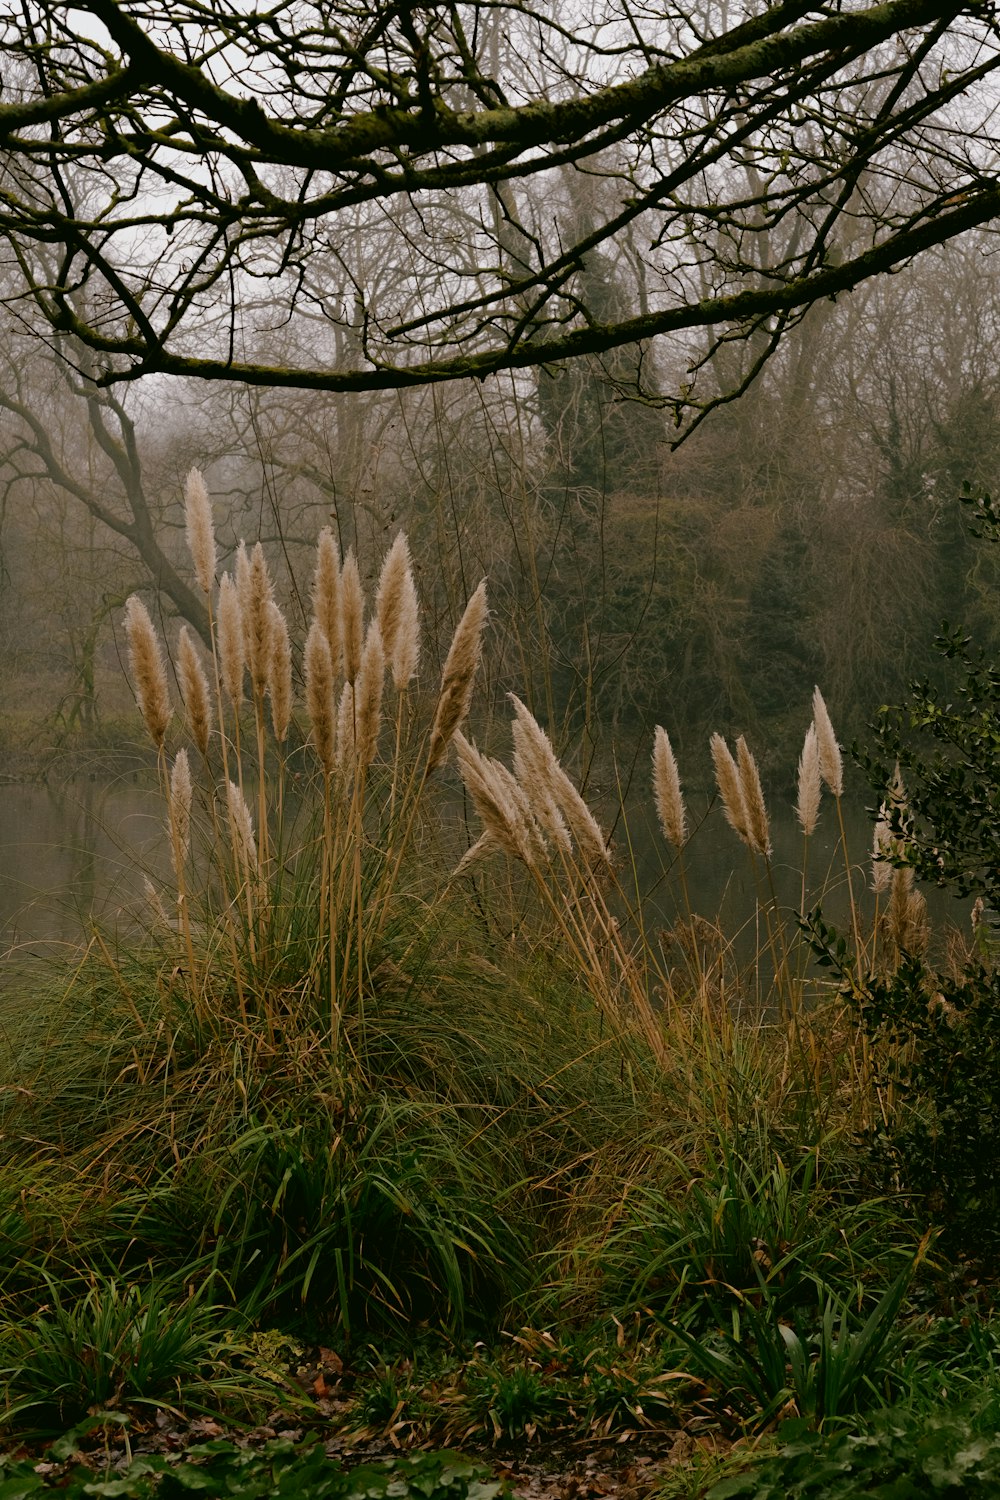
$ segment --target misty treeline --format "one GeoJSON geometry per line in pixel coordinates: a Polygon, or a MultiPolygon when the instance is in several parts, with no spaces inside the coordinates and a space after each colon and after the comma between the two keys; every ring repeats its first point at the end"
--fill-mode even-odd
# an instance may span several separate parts
{"type": "MultiPolygon", "coordinates": [[[[316,530],[330,521],[370,582],[398,528],[408,530],[433,638],[445,644],[470,590],[487,575],[493,612],[484,706],[515,685],[564,739],[579,735],[590,749],[657,721],[667,725],[696,782],[707,730],[749,733],[763,761],[790,774],[819,681],[845,738],[932,664],[931,641],[941,620],[969,623],[986,646],[998,638],[995,559],[969,536],[958,497],[964,485],[995,486],[1000,442],[996,357],[1000,275],[993,239],[978,231],[924,256],[901,273],[813,307],[738,402],[723,404],[675,451],[670,413],[622,395],[648,349],[642,346],[534,371],[405,391],[338,393],[266,390],[159,379],[101,389],[88,376],[87,350],[8,316],[0,349],[2,495],[0,639],[9,702],[45,712],[55,730],[97,726],[121,697],[121,608],[129,592],[142,591],[174,644],[181,617],[204,633],[203,603],[190,586],[183,531],[182,479],[192,464],[206,473],[226,568],[239,537],[261,538],[301,640],[316,530]]],[[[755,351],[744,339],[711,354],[718,390],[731,389],[755,351]]],[[[587,271],[610,304],[626,295],[610,265],[595,255],[587,271]]]]}

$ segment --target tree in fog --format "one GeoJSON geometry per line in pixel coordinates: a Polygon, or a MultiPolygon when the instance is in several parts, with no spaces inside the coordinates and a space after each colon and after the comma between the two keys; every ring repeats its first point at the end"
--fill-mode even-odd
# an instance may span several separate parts
{"type": "Polygon", "coordinates": [[[178,0],[168,8],[141,0],[8,0],[0,8],[2,68],[0,222],[16,283],[7,300],[15,313],[32,303],[52,331],[71,333],[95,355],[104,382],[159,372],[336,391],[374,390],[553,364],[573,356],[603,357],[610,385],[669,397],[678,430],[754,378],[804,312],[997,215],[993,75],[1000,58],[992,12],[979,3],[891,0],[847,6],[752,3],[738,20],[717,0],[658,5],[620,0],[602,8],[471,0],[463,6],[298,0],[263,7],[238,0],[178,0]],[[753,355],[723,392],[705,377],[706,355],[747,340],[753,355]],[[599,184],[599,213],[582,215],[566,177],[599,184]],[[616,361],[613,351],[672,334],[653,359],[616,361]]]}

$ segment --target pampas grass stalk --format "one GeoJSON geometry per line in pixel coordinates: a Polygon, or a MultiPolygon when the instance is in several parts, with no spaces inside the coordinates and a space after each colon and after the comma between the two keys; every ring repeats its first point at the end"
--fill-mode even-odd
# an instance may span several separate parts
{"type": "Polygon", "coordinates": [[[590,870],[605,868],[611,862],[607,839],[586,803],[558,761],[548,736],[522,701],[515,694],[508,694],[522,729],[521,751],[525,769],[524,787],[533,803],[538,795],[542,821],[546,803],[553,803],[590,870]]]}

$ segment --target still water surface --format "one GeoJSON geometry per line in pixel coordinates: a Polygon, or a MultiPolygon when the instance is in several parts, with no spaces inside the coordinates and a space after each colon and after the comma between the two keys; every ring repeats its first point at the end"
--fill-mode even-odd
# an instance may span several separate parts
{"type": "MultiPolygon", "coordinates": [[[[54,955],[65,945],[77,945],[95,919],[112,932],[131,928],[143,906],[142,873],[166,879],[169,869],[161,799],[153,779],[131,773],[112,781],[81,779],[58,785],[0,785],[0,956],[54,955]]],[[[704,803],[685,856],[692,907],[704,916],[720,919],[724,931],[745,955],[758,950],[756,885],[748,856],[715,807],[704,803]]],[[[649,924],[668,926],[684,907],[678,880],[668,868],[670,853],[650,821],[650,810],[642,797],[627,832],[619,824],[615,837],[622,880],[630,896],[636,885],[644,894],[649,924]],[[629,876],[626,855],[630,841],[636,876],[629,876]]],[[[807,908],[822,899],[824,916],[846,926],[849,912],[834,806],[827,798],[816,835],[810,840],[807,908]]],[[[797,910],[801,903],[802,838],[790,807],[771,804],[775,878],[779,902],[797,910]]],[[[860,803],[848,816],[848,841],[856,871],[855,895],[870,918],[870,825],[860,803]]],[[[967,906],[931,891],[932,914],[937,921],[965,922],[967,906]]],[[[460,813],[455,807],[456,837],[461,840],[460,813]]]]}

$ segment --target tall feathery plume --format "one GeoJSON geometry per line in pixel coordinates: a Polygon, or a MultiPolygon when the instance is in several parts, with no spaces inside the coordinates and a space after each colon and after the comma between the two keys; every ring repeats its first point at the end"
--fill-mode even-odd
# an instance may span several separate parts
{"type": "Polygon", "coordinates": [[[273,590],[262,546],[258,541],[253,547],[246,580],[240,596],[244,629],[245,649],[255,700],[262,700],[267,687],[272,651],[270,606],[273,601],[273,590]]]}
{"type": "Polygon", "coordinates": [[[171,772],[169,787],[169,828],[171,836],[171,855],[175,874],[179,881],[183,881],[183,868],[190,846],[190,820],[192,800],[192,783],[187,749],[181,748],[176,755],[171,772]]]}
{"type": "Polygon", "coordinates": [[[334,673],[327,636],[318,618],[314,618],[307,636],[304,654],[304,667],[307,710],[312,728],[313,743],[325,774],[330,776],[335,769],[336,715],[334,673]]]}
{"type": "Polygon", "coordinates": [[[293,693],[292,684],[292,659],[288,627],[284,614],[272,600],[269,605],[271,649],[268,677],[268,693],[270,698],[272,723],[276,740],[281,744],[286,738],[291,718],[293,693]]]}
{"type": "Polygon", "coordinates": [[[339,550],[331,528],[325,527],[319,534],[312,592],[312,600],[314,616],[324,633],[329,647],[334,675],[339,674],[342,662],[341,582],[339,550]]]}
{"type": "Polygon", "coordinates": [[[873,834],[872,865],[872,888],[875,893],[882,894],[889,888],[893,872],[892,859],[894,843],[890,828],[886,804],[882,802],[874,827],[873,834]]]}
{"type": "Polygon", "coordinates": [[[816,685],[813,696],[813,713],[818,745],[819,764],[822,777],[834,796],[839,798],[843,792],[843,767],[841,751],[820,689],[816,685]]]}
{"type": "Polygon", "coordinates": [[[230,825],[232,845],[240,873],[245,881],[249,881],[251,874],[258,874],[257,855],[251,814],[244,796],[239,787],[230,780],[227,784],[227,807],[230,825]]]}
{"type": "Polygon", "coordinates": [[[238,708],[243,698],[243,681],[245,665],[245,650],[242,611],[238,587],[227,572],[220,581],[218,609],[218,635],[220,670],[223,683],[233,705],[238,708]]]}
{"type": "Polygon", "coordinates": [[[914,873],[911,867],[904,866],[893,869],[887,915],[890,936],[898,950],[919,957],[926,949],[929,936],[926,901],[914,883],[914,873]]]}
{"type": "Polygon", "coordinates": [[[677,763],[667,732],[657,725],[654,732],[653,765],[653,780],[654,798],[660,824],[665,837],[678,850],[682,849],[687,839],[686,815],[677,763]]]}
{"type": "Polygon", "coordinates": [[[347,681],[354,683],[360,668],[364,629],[364,595],[357,562],[353,550],[349,549],[344,561],[340,581],[341,625],[344,671],[347,681]]]}
{"type": "Polygon", "coordinates": [[[526,769],[522,784],[540,822],[544,823],[544,808],[535,797],[541,793],[541,803],[547,796],[554,802],[578,848],[589,866],[610,863],[610,854],[607,839],[583,798],[560,764],[548,737],[524,703],[515,694],[508,694],[518,720],[523,727],[522,759],[526,769]]]}
{"type": "Polygon", "coordinates": [[[199,585],[206,595],[210,595],[214,586],[216,567],[216,549],[211,502],[200,470],[193,468],[188,473],[185,483],[185,502],[186,538],[199,585]]]}
{"type": "Polygon", "coordinates": [[[453,736],[466,719],[470,708],[475,677],[481,657],[483,628],[487,617],[486,580],[483,579],[471,597],[455,631],[443,671],[441,687],[432,728],[425,776],[431,774],[444,760],[453,736]]]}
{"type": "Polygon", "coordinates": [[[208,681],[187,625],[181,627],[178,644],[177,673],[189,728],[196,746],[203,757],[207,758],[212,727],[213,712],[208,681]]]}
{"type": "Polygon", "coordinates": [[[745,803],[740,772],[724,738],[715,732],[710,738],[710,750],[726,819],[737,834],[749,847],[753,847],[749,824],[749,816],[745,803]]]}
{"type": "Polygon", "coordinates": [[[341,693],[337,711],[335,768],[346,781],[353,773],[356,757],[356,733],[355,692],[354,685],[349,681],[344,683],[341,693]]]}
{"type": "Polygon", "coordinates": [[[743,736],[737,739],[737,762],[744,805],[746,810],[748,831],[752,848],[767,859],[772,851],[769,826],[769,820],[756,761],[743,736]]]}
{"type": "Polygon", "coordinates": [[[367,766],[374,760],[381,721],[381,711],[385,671],[385,657],[378,619],[373,617],[367,632],[356,683],[357,705],[357,757],[360,765],[367,766]]]}
{"type": "Polygon", "coordinates": [[[511,803],[508,789],[498,777],[495,768],[464,736],[460,731],[456,730],[453,735],[459,771],[477,815],[493,841],[511,857],[533,866],[533,852],[515,806],[511,803]]]}
{"type": "Polygon", "coordinates": [[[397,691],[402,692],[416,672],[420,649],[419,612],[409,547],[405,534],[401,531],[397,535],[382,567],[376,598],[376,609],[385,652],[397,691]]]}
{"type": "Polygon", "coordinates": [[[572,840],[563,815],[552,793],[546,766],[547,752],[539,743],[526,722],[516,715],[511,726],[513,745],[513,771],[530,804],[532,811],[548,840],[567,853],[572,851],[572,840]]]}
{"type": "Polygon", "coordinates": [[[148,611],[138,596],[133,594],[126,602],[125,623],[131,673],[140,709],[148,731],[157,749],[161,749],[172,712],[165,663],[161,647],[148,611]]]}
{"type": "Polygon", "coordinates": [[[820,767],[818,739],[815,724],[811,723],[806,733],[798,765],[798,789],[796,813],[804,834],[808,836],[813,833],[817,824],[821,797],[822,779],[820,767]]]}

